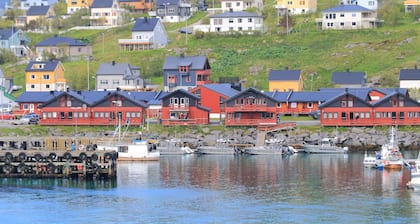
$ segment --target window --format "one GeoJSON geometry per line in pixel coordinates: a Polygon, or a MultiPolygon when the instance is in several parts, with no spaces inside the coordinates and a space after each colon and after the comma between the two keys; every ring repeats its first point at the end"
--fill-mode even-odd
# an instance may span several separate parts
{"type": "Polygon", "coordinates": [[[277,103],[277,108],[281,108],[281,103],[277,103]]]}
{"type": "Polygon", "coordinates": [[[313,102],[308,102],[307,108],[308,107],[309,108],[313,108],[313,102]]]}
{"type": "Polygon", "coordinates": [[[108,84],[108,80],[100,80],[100,82],[99,80],[100,84],[108,85],[106,84],[108,84]]]}
{"type": "Polygon", "coordinates": [[[34,83],[33,85],[32,83],[30,86],[31,89],[34,89],[35,87],[34,83]]]}
{"type": "Polygon", "coordinates": [[[341,102],[341,107],[347,107],[347,101],[343,100],[341,102]]]}
{"type": "Polygon", "coordinates": [[[229,23],[233,23],[234,22],[233,18],[229,18],[229,23]]]}
{"type": "Polygon", "coordinates": [[[391,118],[394,119],[396,119],[396,112],[392,112],[391,118]]]}
{"type": "Polygon", "coordinates": [[[176,84],[176,80],[177,82],[176,77],[175,75],[169,75],[168,78],[168,83],[171,84],[176,84]]]}
{"type": "Polygon", "coordinates": [[[297,108],[297,103],[296,102],[292,102],[291,104],[291,108],[297,108]]]}
{"type": "Polygon", "coordinates": [[[380,118],[381,116],[380,117],[380,112],[376,112],[376,118],[380,118]]]}
{"type": "Polygon", "coordinates": [[[221,19],[214,19],[214,25],[221,25],[224,23],[222,21],[224,20],[221,19]]]}
{"type": "Polygon", "coordinates": [[[349,108],[350,107],[353,107],[353,100],[348,100],[347,104],[349,108]]]}
{"type": "Polygon", "coordinates": [[[45,88],[48,89],[50,89],[50,84],[46,84],[45,88]]]}
{"type": "Polygon", "coordinates": [[[327,113],[325,111],[323,114],[323,118],[326,119],[327,117],[327,113]]]}
{"type": "Polygon", "coordinates": [[[344,17],[344,13],[342,13],[341,12],[340,17],[344,17]]]}
{"type": "Polygon", "coordinates": [[[251,23],[253,22],[253,19],[252,18],[248,18],[248,22],[251,23]]]}
{"type": "Polygon", "coordinates": [[[186,77],[185,75],[185,82],[191,82],[191,76],[187,75],[186,77]]]}
{"type": "Polygon", "coordinates": [[[179,66],[178,70],[179,68],[179,72],[185,73],[188,72],[188,66],[179,66]]]}
{"type": "Polygon", "coordinates": [[[31,74],[30,77],[30,79],[34,80],[36,77],[34,74],[31,74]]]}
{"type": "Polygon", "coordinates": [[[238,21],[238,23],[242,23],[242,18],[239,18],[238,21]]]}
{"type": "Polygon", "coordinates": [[[342,120],[346,120],[346,113],[344,112],[341,113],[342,120]]]}
{"type": "Polygon", "coordinates": [[[352,22],[352,26],[355,27],[356,27],[356,22],[352,22]]]}
{"type": "Polygon", "coordinates": [[[400,119],[404,119],[404,112],[399,112],[399,117],[400,119]]]}
{"type": "Polygon", "coordinates": [[[341,22],[340,25],[342,28],[344,26],[344,22],[341,22]]]}

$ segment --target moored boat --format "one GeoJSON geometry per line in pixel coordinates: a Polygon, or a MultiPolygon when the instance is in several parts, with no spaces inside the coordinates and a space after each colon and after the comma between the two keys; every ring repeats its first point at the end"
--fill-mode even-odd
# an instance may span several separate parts
{"type": "Polygon", "coordinates": [[[190,148],[189,144],[179,139],[169,139],[168,141],[167,139],[163,145],[159,145],[158,144],[157,149],[160,153],[160,155],[180,155],[191,154],[195,153],[195,149],[190,148]]]}
{"type": "Polygon", "coordinates": [[[156,149],[156,145],[151,143],[146,140],[137,140],[137,139],[127,144],[122,143],[118,143],[114,145],[108,144],[110,145],[98,145],[97,148],[99,150],[113,150],[118,152],[118,156],[117,161],[154,161],[159,160],[160,156],[160,152],[156,149]]]}
{"type": "Polygon", "coordinates": [[[303,148],[306,153],[323,153],[327,154],[342,153],[347,153],[348,151],[348,147],[346,147],[338,146],[336,140],[338,139],[336,138],[322,138],[320,144],[316,145],[317,144],[303,144],[303,148]]]}
{"type": "Polygon", "coordinates": [[[402,154],[399,149],[399,147],[395,140],[396,136],[396,132],[395,127],[391,127],[391,133],[390,138],[388,143],[382,145],[381,148],[381,152],[377,161],[377,166],[379,167],[383,166],[383,168],[388,169],[400,169],[402,168],[404,163],[403,159],[402,154]]]}
{"type": "Polygon", "coordinates": [[[376,168],[377,166],[377,156],[368,156],[367,152],[365,152],[363,163],[365,168],[376,168]]]}
{"type": "Polygon", "coordinates": [[[197,147],[197,153],[201,154],[214,155],[223,155],[221,154],[230,155],[234,155],[242,152],[243,149],[252,145],[248,144],[241,144],[233,142],[229,140],[223,139],[218,139],[215,145],[211,146],[201,146],[197,147]]]}

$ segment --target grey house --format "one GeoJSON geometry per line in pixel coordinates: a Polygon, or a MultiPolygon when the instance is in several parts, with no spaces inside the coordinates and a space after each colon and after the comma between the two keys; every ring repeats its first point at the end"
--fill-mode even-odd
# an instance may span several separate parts
{"type": "Polygon", "coordinates": [[[335,87],[342,88],[359,88],[366,87],[366,73],[364,72],[352,72],[347,69],[345,72],[339,72],[337,71],[332,73],[332,77],[331,80],[335,87]]]}
{"type": "Polygon", "coordinates": [[[126,50],[131,51],[140,50],[155,49],[159,48],[166,47],[168,43],[168,39],[166,30],[160,19],[156,18],[150,18],[144,17],[146,18],[138,18],[135,23],[132,29],[132,39],[119,39],[119,45],[121,50],[126,50]]]}
{"type": "Polygon", "coordinates": [[[28,54],[29,49],[27,46],[29,39],[23,31],[19,29],[15,28],[13,29],[0,29],[0,48],[2,49],[6,49],[11,51],[17,56],[24,56],[28,54]]]}
{"type": "Polygon", "coordinates": [[[156,5],[156,16],[163,20],[165,22],[180,22],[188,20],[191,16],[192,15],[191,10],[191,5],[189,1],[185,0],[157,0],[156,5]]]}
{"type": "Polygon", "coordinates": [[[96,90],[115,90],[119,89],[124,90],[140,90],[144,88],[144,79],[140,77],[140,68],[126,63],[115,63],[115,60],[110,63],[104,63],[100,64],[96,74],[96,90]]]}

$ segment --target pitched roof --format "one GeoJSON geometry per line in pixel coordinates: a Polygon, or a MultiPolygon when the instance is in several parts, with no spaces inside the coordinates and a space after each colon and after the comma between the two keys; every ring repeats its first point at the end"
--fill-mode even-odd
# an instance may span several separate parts
{"type": "Polygon", "coordinates": [[[338,5],[324,10],[322,11],[323,13],[344,12],[368,12],[372,11],[368,9],[359,5],[338,5]]]}
{"type": "Polygon", "coordinates": [[[111,8],[113,4],[114,1],[112,0],[94,0],[91,6],[91,8],[111,8]]]}
{"type": "Polygon", "coordinates": [[[231,11],[227,12],[213,15],[210,16],[210,18],[240,18],[247,17],[245,18],[254,17],[260,17],[262,16],[245,11],[231,11]]]}
{"type": "Polygon", "coordinates": [[[385,102],[389,102],[389,99],[394,96],[401,96],[410,101],[414,103],[415,105],[420,106],[420,103],[404,94],[404,93],[398,91],[400,90],[396,89],[393,92],[388,94],[384,97],[373,103],[373,107],[378,106],[384,103],[385,102]]]}
{"type": "Polygon", "coordinates": [[[172,92],[169,92],[169,93],[162,97],[160,98],[162,99],[167,98],[175,94],[180,93],[181,93],[196,99],[200,99],[199,97],[194,94],[187,91],[183,89],[178,89],[172,92]]]}
{"type": "Polygon", "coordinates": [[[178,0],[157,0],[156,2],[156,6],[164,6],[165,3],[169,3],[169,5],[178,5],[180,1],[178,0]]]}
{"type": "Polygon", "coordinates": [[[96,73],[98,75],[113,75],[117,74],[126,75],[126,71],[128,70],[130,71],[140,69],[139,67],[134,66],[127,63],[118,63],[113,62],[109,63],[102,63],[100,64],[96,73]]]}
{"type": "Polygon", "coordinates": [[[263,95],[267,97],[267,99],[269,99],[273,101],[277,101],[276,99],[269,94],[267,94],[264,92],[254,88],[251,87],[247,89],[242,91],[231,97],[226,100],[227,102],[230,101],[234,100],[239,97],[245,94],[246,93],[255,93],[255,95],[263,95]]]}
{"type": "Polygon", "coordinates": [[[28,10],[26,14],[28,16],[35,16],[46,15],[50,7],[51,6],[31,6],[28,10]]]}
{"type": "Polygon", "coordinates": [[[181,56],[177,57],[171,56],[166,56],[166,58],[163,67],[164,70],[169,70],[174,69],[178,70],[179,65],[180,66],[190,66],[190,69],[196,70],[203,69],[205,66],[207,62],[207,57],[205,56],[181,56]]]}
{"type": "Polygon", "coordinates": [[[281,81],[299,80],[301,75],[301,70],[291,70],[285,69],[287,70],[270,70],[269,75],[269,80],[272,81],[281,81]]]}
{"type": "Polygon", "coordinates": [[[157,18],[150,18],[144,17],[146,18],[137,18],[134,25],[132,29],[132,31],[152,31],[154,30],[156,26],[159,21],[159,19],[157,18]]]}
{"type": "MultiPolygon", "coordinates": [[[[10,38],[12,35],[12,29],[5,29],[1,28],[0,31],[0,40],[6,40],[10,39],[10,38]]],[[[15,33],[19,31],[19,29],[13,29],[13,33],[15,33]]]]}
{"type": "Polygon", "coordinates": [[[204,84],[203,87],[211,90],[226,96],[229,97],[233,96],[239,93],[239,91],[233,88],[232,88],[231,84],[227,83],[221,83],[219,84],[204,84]]]}
{"type": "Polygon", "coordinates": [[[27,103],[25,102],[32,103],[37,102],[42,103],[46,102],[54,98],[62,93],[62,92],[53,91],[47,92],[49,91],[44,91],[40,92],[36,91],[32,91],[28,92],[23,92],[16,100],[16,102],[21,103],[27,103]]]}
{"type": "Polygon", "coordinates": [[[361,98],[358,96],[351,93],[347,91],[344,91],[332,98],[319,105],[318,108],[322,108],[327,106],[344,96],[350,96],[352,97],[362,104],[363,104],[368,107],[369,107],[373,106],[363,98],[361,98]]]}
{"type": "Polygon", "coordinates": [[[400,72],[399,76],[399,80],[420,80],[420,69],[416,69],[418,68],[416,67],[413,69],[401,69],[400,72]]]}
{"type": "Polygon", "coordinates": [[[81,42],[78,40],[68,37],[53,37],[46,39],[35,45],[36,47],[43,46],[53,46],[62,45],[64,44],[70,46],[86,46],[86,44],[81,42]]]}
{"type": "Polygon", "coordinates": [[[49,61],[30,61],[25,70],[25,72],[36,71],[54,71],[56,68],[60,63],[61,62],[56,60],[53,60],[49,61]],[[33,65],[43,65],[41,66],[35,66],[33,65]]]}
{"type": "Polygon", "coordinates": [[[344,72],[333,72],[332,74],[331,81],[335,84],[357,84],[364,85],[366,82],[365,78],[366,76],[365,72],[353,72],[348,71],[344,72]]]}

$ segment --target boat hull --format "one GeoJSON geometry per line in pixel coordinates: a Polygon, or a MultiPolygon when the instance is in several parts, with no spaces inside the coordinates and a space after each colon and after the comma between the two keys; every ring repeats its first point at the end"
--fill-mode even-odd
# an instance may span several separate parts
{"type": "Polygon", "coordinates": [[[348,150],[345,148],[337,147],[333,147],[314,145],[305,145],[304,147],[303,145],[304,152],[309,153],[334,154],[347,153],[348,150]]]}

